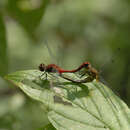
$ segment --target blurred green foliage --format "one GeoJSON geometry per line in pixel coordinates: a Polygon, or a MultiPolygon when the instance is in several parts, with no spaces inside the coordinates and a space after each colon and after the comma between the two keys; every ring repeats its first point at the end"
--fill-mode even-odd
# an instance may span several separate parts
{"type": "Polygon", "coordinates": [[[7,71],[8,67],[7,69],[8,65],[7,60],[7,45],[6,41],[5,26],[3,20],[3,18],[1,12],[0,13],[0,42],[1,40],[0,44],[1,42],[0,47],[0,60],[1,58],[0,65],[0,75],[5,75],[7,71]]]}
{"type": "MultiPolygon", "coordinates": [[[[48,64],[53,63],[57,63],[64,68],[69,69],[75,68],[85,61],[90,61],[95,68],[102,72],[103,77],[107,82],[120,96],[129,106],[130,104],[130,64],[129,56],[130,42],[129,44],[130,38],[130,2],[127,0],[98,0],[92,1],[86,0],[82,1],[80,0],[0,0],[0,75],[2,76],[6,74],[17,70],[34,69],[42,62],[48,64]],[[46,46],[46,40],[52,52],[53,57],[50,55],[46,46]]],[[[0,129],[13,129],[22,130],[24,125],[24,130],[31,130],[42,127],[48,123],[46,115],[40,115],[41,106],[35,104],[15,87],[8,84],[1,77],[0,80],[0,129]]]]}

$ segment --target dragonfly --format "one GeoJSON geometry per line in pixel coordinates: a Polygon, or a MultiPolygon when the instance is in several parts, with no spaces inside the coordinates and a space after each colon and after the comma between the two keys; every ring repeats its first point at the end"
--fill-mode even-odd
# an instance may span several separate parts
{"type": "MultiPolygon", "coordinates": [[[[90,62],[83,62],[80,66],[75,69],[70,70],[66,70],[55,64],[52,64],[46,65],[43,63],[42,62],[39,66],[39,70],[42,72],[45,72],[41,75],[45,75],[44,74],[46,75],[46,80],[47,78],[47,74],[50,73],[58,73],[60,77],[61,77],[71,82],[76,83],[86,83],[91,82],[96,79],[97,83],[99,80],[99,74],[100,72],[92,66],[90,62]],[[87,75],[87,77],[83,79],[73,80],[75,79],[69,78],[63,75],[65,73],[74,73],[79,72],[83,69],[85,69],[84,71],[81,75],[82,78],[83,76],[87,75]]],[[[110,101],[116,109],[117,109],[115,105],[109,97],[109,99],[110,101]]],[[[105,89],[104,90],[105,92],[105,89]]]]}
{"type": "Polygon", "coordinates": [[[72,82],[79,83],[81,83],[92,82],[95,78],[98,82],[98,71],[94,68],[93,68],[89,62],[85,62],[81,64],[78,68],[71,70],[65,70],[60,67],[59,66],[55,64],[51,64],[47,65],[43,64],[43,63],[39,65],[39,70],[42,72],[44,72],[42,75],[46,74],[46,80],[47,78],[47,73],[58,73],[59,75],[60,76],[65,79],[72,82]],[[66,73],[74,73],[80,71],[83,67],[84,69],[85,67],[86,71],[82,76],[86,74],[88,74],[88,77],[83,80],[74,80],[70,78],[66,77],[61,74],[66,73]]]}
{"type": "MultiPolygon", "coordinates": [[[[96,69],[92,66],[90,62],[83,62],[78,68],[71,70],[66,70],[55,64],[52,64],[46,65],[43,63],[40,64],[39,67],[38,67],[41,72],[45,72],[41,75],[42,77],[45,73],[46,77],[47,80],[47,74],[50,73],[58,73],[60,77],[61,77],[69,81],[77,83],[81,83],[92,82],[95,78],[97,82],[98,80],[99,82],[99,77],[102,77],[99,75],[101,71],[97,71],[97,69],[96,69]],[[83,69],[85,70],[81,76],[82,78],[85,75],[87,75],[87,78],[80,80],[75,80],[71,78],[66,77],[62,74],[65,73],[74,73],[79,72],[83,69]]],[[[53,59],[56,59],[56,56],[55,58],[52,52],[52,51],[48,45],[48,43],[45,39],[45,44],[51,57],[54,57],[53,59]]],[[[107,59],[109,60],[105,62],[102,66],[105,66],[106,63],[110,62],[110,59],[107,59]]],[[[118,48],[117,50],[119,53],[120,49],[120,48],[118,48]]],[[[104,80],[103,83],[104,81],[106,85],[106,83],[104,80]]],[[[103,81],[103,78],[102,79],[103,81]]]]}

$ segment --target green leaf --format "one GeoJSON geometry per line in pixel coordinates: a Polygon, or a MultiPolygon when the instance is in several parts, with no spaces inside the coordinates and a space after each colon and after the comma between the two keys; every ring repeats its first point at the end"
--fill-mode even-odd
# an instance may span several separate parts
{"type": "MultiPolygon", "coordinates": [[[[53,75],[48,74],[48,80],[42,80],[38,77],[41,75],[41,72],[36,70],[29,70],[25,71],[20,71],[7,75],[5,78],[13,83],[21,89],[29,96],[34,99],[41,102],[45,107],[48,114],[49,121],[50,121],[57,130],[72,130],[70,129],[79,130],[130,130],[130,111],[126,104],[118,97],[107,87],[100,82],[94,81],[90,83],[80,84],[72,83],[63,79],[59,77],[58,78],[53,75]]],[[[75,75],[70,75],[73,76],[75,75]]]]}
{"type": "Polygon", "coordinates": [[[7,57],[7,47],[6,38],[6,34],[5,27],[2,15],[0,12],[0,76],[2,76],[6,74],[8,70],[7,57]]]}
{"type": "Polygon", "coordinates": [[[37,130],[56,130],[53,126],[52,124],[49,124],[45,126],[37,130]]]}
{"type": "Polygon", "coordinates": [[[21,24],[28,33],[30,36],[34,36],[33,33],[37,26],[39,25],[42,18],[45,10],[49,2],[49,0],[41,0],[41,2],[37,2],[38,5],[36,7],[36,3],[30,3],[35,1],[19,0],[10,0],[12,1],[8,1],[7,8],[9,15],[15,19],[16,19],[17,22],[21,24]]]}

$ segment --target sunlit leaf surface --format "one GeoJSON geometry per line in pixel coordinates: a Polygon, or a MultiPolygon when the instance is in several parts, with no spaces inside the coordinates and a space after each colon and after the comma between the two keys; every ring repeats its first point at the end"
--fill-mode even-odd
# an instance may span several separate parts
{"type": "Polygon", "coordinates": [[[130,111],[126,104],[120,99],[107,87],[101,83],[96,81],[91,82],[93,83],[78,84],[72,83],[63,79],[59,77],[57,78],[56,76],[48,74],[48,80],[41,80],[41,76],[40,78],[41,72],[36,70],[29,70],[27,71],[20,71],[7,75],[5,78],[10,81],[24,91],[27,95],[36,100],[41,102],[45,107],[48,113],[48,117],[50,121],[56,129],[61,130],[130,130],[130,111]]]}

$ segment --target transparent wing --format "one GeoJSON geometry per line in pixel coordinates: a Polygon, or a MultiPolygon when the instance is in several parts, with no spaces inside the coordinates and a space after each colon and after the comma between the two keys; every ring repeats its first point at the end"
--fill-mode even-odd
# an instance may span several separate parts
{"type": "MultiPolygon", "coordinates": [[[[99,71],[100,75],[103,71],[104,69],[104,66],[111,62],[112,63],[114,63],[117,58],[118,57],[121,50],[121,48],[117,48],[115,52],[110,58],[106,59],[106,60],[102,66],[100,67],[99,71]]],[[[104,57],[104,59],[105,59],[105,58],[104,57]]]]}
{"type": "MultiPolygon", "coordinates": [[[[111,90],[113,90],[108,83],[104,80],[102,76],[99,76],[100,81],[104,84],[110,87],[111,90]]],[[[109,97],[109,100],[114,107],[116,109],[117,109],[115,105],[109,97]]],[[[110,94],[106,92],[107,95],[105,96],[110,97],[109,95],[110,94]]],[[[104,91],[106,91],[105,88],[104,91]]]]}
{"type": "Polygon", "coordinates": [[[45,39],[44,42],[45,45],[52,60],[52,62],[60,66],[62,66],[63,60],[64,55],[63,50],[62,44],[56,43],[58,44],[53,45],[55,44],[51,44],[54,42],[50,42],[49,44],[48,40],[45,39]]]}
{"type": "Polygon", "coordinates": [[[56,61],[56,57],[52,51],[49,45],[47,40],[45,38],[44,43],[47,49],[53,63],[57,62],[56,61]]]}
{"type": "Polygon", "coordinates": [[[57,63],[59,66],[63,66],[64,53],[63,47],[60,45],[58,45],[58,51],[57,55],[58,53],[57,58],[57,63]]]}

